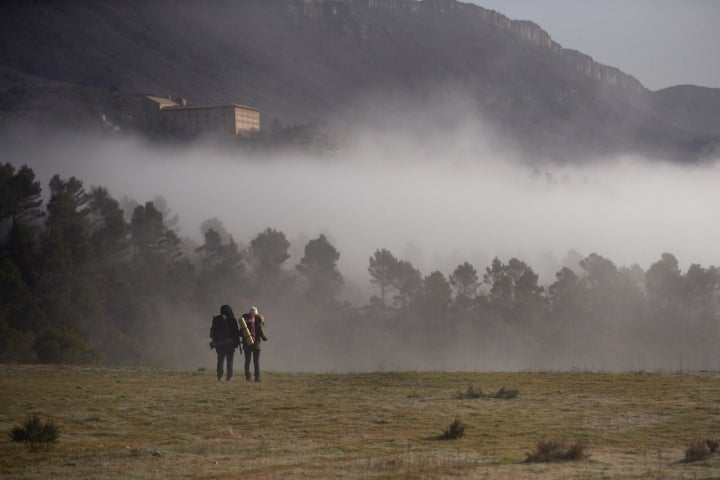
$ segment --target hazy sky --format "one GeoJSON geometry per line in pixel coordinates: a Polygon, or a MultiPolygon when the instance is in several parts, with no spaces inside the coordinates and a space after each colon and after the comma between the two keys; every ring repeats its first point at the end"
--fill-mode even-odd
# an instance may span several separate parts
{"type": "Polygon", "coordinates": [[[614,66],[636,77],[649,89],[656,90],[679,84],[691,84],[709,87],[720,88],[720,57],[717,50],[720,45],[720,1],[713,0],[465,0],[497,11],[512,19],[530,20],[540,25],[562,47],[581,51],[601,63],[614,66]]]}

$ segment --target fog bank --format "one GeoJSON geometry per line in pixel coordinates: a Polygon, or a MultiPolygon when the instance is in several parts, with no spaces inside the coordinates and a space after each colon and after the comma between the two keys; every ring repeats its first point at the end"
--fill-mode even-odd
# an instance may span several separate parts
{"type": "MultiPolygon", "coordinates": [[[[720,227],[709,210],[718,202],[719,164],[683,166],[630,157],[595,160],[578,159],[577,165],[529,165],[510,155],[491,151],[483,139],[463,130],[436,137],[386,131],[362,134],[335,153],[316,158],[306,153],[256,153],[203,146],[156,147],[131,139],[56,136],[42,142],[15,134],[1,138],[4,157],[14,164],[32,166],[46,190],[51,175],[76,176],[87,186],[105,186],[117,200],[126,195],[141,203],[161,194],[180,219],[180,235],[201,241],[200,223],[217,216],[238,242],[246,243],[267,226],[283,231],[292,244],[324,233],[341,253],[339,269],[351,281],[367,284],[367,260],[377,248],[388,248],[398,257],[409,260],[425,274],[438,268],[446,275],[466,259],[481,272],[496,255],[504,260],[514,256],[526,261],[541,274],[541,281],[551,281],[571,248],[584,256],[594,251],[614,261],[618,266],[638,263],[644,270],[664,252],[674,253],[684,268],[690,263],[717,264],[720,227]]],[[[292,245],[292,250],[301,252],[304,245],[292,245]]]]}
{"type": "MultiPolygon", "coordinates": [[[[525,261],[541,276],[540,284],[549,285],[562,265],[577,269],[577,258],[595,252],[624,267],[636,263],[645,270],[665,252],[674,253],[684,271],[690,263],[717,265],[720,228],[711,212],[719,200],[720,162],[684,166],[629,156],[603,159],[578,158],[576,164],[532,164],[496,147],[498,139],[478,122],[461,122],[442,132],[425,129],[377,129],[358,132],[335,152],[318,155],[285,151],[247,150],[203,144],[158,146],[134,138],[60,133],[41,138],[29,131],[5,132],[0,139],[2,156],[16,166],[28,165],[36,172],[46,194],[51,176],[78,177],[88,188],[103,185],[119,201],[124,195],[142,203],[161,195],[180,218],[180,235],[202,243],[200,223],[216,216],[239,243],[246,244],[268,226],[286,233],[294,256],[285,265],[290,270],[299,260],[306,242],[323,232],[340,253],[339,268],[346,280],[345,298],[356,305],[366,305],[370,295],[377,293],[369,283],[368,258],[379,248],[389,249],[396,257],[408,260],[425,275],[438,268],[447,276],[464,260],[473,264],[481,276],[495,255],[505,262],[513,256],[525,261]]],[[[311,331],[313,322],[272,304],[260,306],[268,315],[271,340],[264,364],[266,369],[291,371],[450,370],[515,370],[537,368],[639,369],[648,368],[708,368],[708,359],[688,355],[696,346],[676,344],[675,351],[654,351],[667,343],[636,343],[645,336],[621,342],[610,333],[606,339],[586,334],[572,342],[570,351],[546,352],[531,336],[503,335],[503,325],[493,325],[494,335],[469,323],[459,323],[441,339],[417,334],[398,344],[398,335],[379,336],[372,326],[337,323],[336,330],[311,331]],[[362,337],[372,330],[372,349],[362,337]],[[452,345],[444,354],[436,342],[452,345]]],[[[214,365],[214,352],[205,349],[206,326],[198,318],[197,340],[189,350],[178,343],[178,366],[214,365]]]]}

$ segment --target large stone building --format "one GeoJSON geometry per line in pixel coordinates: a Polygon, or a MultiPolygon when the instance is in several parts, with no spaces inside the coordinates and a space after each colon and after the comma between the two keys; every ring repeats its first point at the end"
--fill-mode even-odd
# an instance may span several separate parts
{"type": "Polygon", "coordinates": [[[258,110],[249,107],[235,104],[201,105],[188,105],[184,98],[166,98],[151,96],[147,96],[144,108],[144,115],[147,127],[157,130],[177,131],[192,135],[205,134],[238,135],[247,135],[260,131],[260,114],[258,110]]]}

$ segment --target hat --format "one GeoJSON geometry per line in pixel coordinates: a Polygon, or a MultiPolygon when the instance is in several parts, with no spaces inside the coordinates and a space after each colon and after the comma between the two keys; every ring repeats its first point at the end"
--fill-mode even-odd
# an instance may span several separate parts
{"type": "Polygon", "coordinates": [[[258,310],[255,306],[251,306],[248,313],[258,314],[258,310]]]}

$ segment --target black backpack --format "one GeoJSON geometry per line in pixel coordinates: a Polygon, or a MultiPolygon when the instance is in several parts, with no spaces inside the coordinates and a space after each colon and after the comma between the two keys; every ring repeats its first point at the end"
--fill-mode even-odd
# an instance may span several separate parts
{"type": "Polygon", "coordinates": [[[228,323],[226,319],[222,315],[218,315],[213,317],[210,332],[210,337],[214,342],[218,342],[226,339],[230,337],[230,333],[228,327],[228,323]]]}

